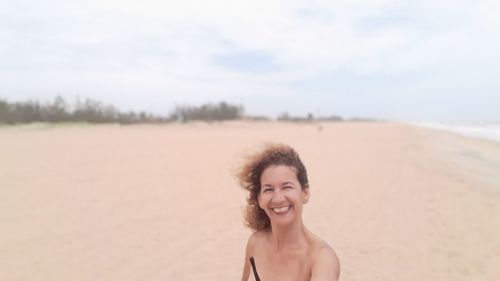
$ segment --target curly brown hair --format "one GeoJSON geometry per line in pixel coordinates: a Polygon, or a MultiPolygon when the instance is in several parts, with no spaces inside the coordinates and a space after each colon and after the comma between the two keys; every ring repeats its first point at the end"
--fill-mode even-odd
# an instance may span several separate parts
{"type": "Polygon", "coordinates": [[[298,154],[292,147],[282,144],[267,144],[261,151],[250,156],[237,174],[240,186],[249,191],[249,195],[247,199],[247,206],[245,216],[246,225],[253,230],[258,231],[265,230],[269,230],[271,226],[270,220],[264,210],[259,207],[258,199],[261,189],[261,175],[266,168],[272,165],[283,165],[292,167],[295,171],[302,190],[309,188],[306,168],[300,159],[298,154]]]}

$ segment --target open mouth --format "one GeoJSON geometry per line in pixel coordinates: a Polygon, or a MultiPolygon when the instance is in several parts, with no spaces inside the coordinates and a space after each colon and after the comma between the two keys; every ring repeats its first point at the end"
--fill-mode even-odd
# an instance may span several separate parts
{"type": "Polygon", "coordinates": [[[292,207],[291,205],[289,206],[288,206],[277,208],[272,208],[272,209],[274,213],[280,216],[285,215],[287,214],[292,207]]]}

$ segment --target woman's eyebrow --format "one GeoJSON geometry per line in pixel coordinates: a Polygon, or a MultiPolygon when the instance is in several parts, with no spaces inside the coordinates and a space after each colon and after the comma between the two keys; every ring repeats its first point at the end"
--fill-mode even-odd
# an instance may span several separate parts
{"type": "Polygon", "coordinates": [[[293,182],[288,181],[281,184],[283,186],[289,184],[294,185],[293,182]]]}

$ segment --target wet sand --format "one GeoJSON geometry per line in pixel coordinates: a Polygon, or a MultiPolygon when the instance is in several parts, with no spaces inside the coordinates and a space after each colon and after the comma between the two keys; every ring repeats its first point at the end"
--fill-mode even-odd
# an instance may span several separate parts
{"type": "Polygon", "coordinates": [[[500,280],[500,148],[499,144],[401,124],[381,123],[324,123],[320,131],[318,124],[254,123],[231,122],[212,124],[117,126],[25,126],[0,128],[0,280],[121,280],[240,280],[245,244],[250,231],[243,226],[242,213],[246,195],[237,185],[233,174],[245,154],[267,141],[288,143],[298,150],[308,170],[311,187],[311,200],[304,208],[304,221],[309,228],[332,245],[340,257],[342,268],[341,280],[500,280]]]}

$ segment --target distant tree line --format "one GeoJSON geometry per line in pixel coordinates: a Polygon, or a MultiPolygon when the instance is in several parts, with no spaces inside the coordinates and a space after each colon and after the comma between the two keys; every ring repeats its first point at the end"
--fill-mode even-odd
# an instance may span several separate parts
{"type": "MultiPolygon", "coordinates": [[[[242,119],[256,121],[267,121],[272,119],[265,116],[245,116],[243,106],[229,104],[225,102],[214,103],[208,103],[198,106],[184,105],[180,106],[176,106],[174,110],[165,116],[156,115],[142,111],[138,112],[133,111],[123,112],[113,106],[104,104],[98,101],[87,98],[83,100],[77,99],[75,103],[71,105],[58,95],[52,102],[42,103],[35,101],[15,102],[11,103],[0,98],[0,124],[17,124],[39,122],[59,123],[66,122],[111,123],[129,124],[144,123],[157,123],[178,122],[201,121],[221,121],[242,119]]],[[[277,117],[277,121],[292,122],[342,121],[375,121],[371,119],[357,118],[344,120],[343,118],[335,115],[324,117],[316,117],[310,113],[305,116],[291,116],[289,113],[285,112],[277,117]]]]}
{"type": "Polygon", "coordinates": [[[291,116],[288,112],[284,112],[277,117],[278,122],[279,121],[299,123],[324,122],[342,122],[340,121],[347,122],[381,122],[382,120],[371,118],[356,117],[348,118],[344,118],[340,116],[336,115],[322,116],[316,117],[311,113],[309,113],[305,116],[291,116]]]}
{"type": "Polygon", "coordinates": [[[174,111],[170,115],[169,119],[183,122],[194,121],[219,121],[240,119],[244,117],[243,115],[244,111],[243,106],[237,106],[228,104],[224,102],[221,102],[217,104],[206,104],[199,106],[177,106],[174,111]]]}
{"type": "Polygon", "coordinates": [[[243,107],[228,104],[224,102],[217,104],[206,104],[199,106],[177,106],[173,112],[168,115],[168,117],[155,115],[144,112],[122,112],[113,106],[104,104],[98,101],[90,99],[86,99],[82,101],[78,100],[71,107],[62,97],[58,96],[52,102],[42,103],[35,101],[18,102],[10,103],[0,98],[0,124],[17,124],[37,122],[48,122],[52,123],[73,122],[104,123],[118,123],[123,124],[146,123],[162,123],[178,121],[185,122],[197,120],[208,121],[218,121],[239,119],[243,117],[243,107]]]}
{"type": "Polygon", "coordinates": [[[121,123],[123,124],[136,123],[166,122],[166,118],[143,112],[121,112],[114,107],[91,99],[79,100],[71,107],[63,98],[58,96],[51,102],[42,104],[37,101],[31,101],[10,103],[0,99],[0,123],[13,124],[39,122],[48,122],[52,123],[71,122],[108,123],[121,123]]]}
{"type": "Polygon", "coordinates": [[[314,117],[313,113],[308,113],[305,117],[301,116],[291,116],[289,113],[285,112],[276,118],[280,121],[295,122],[306,122],[327,121],[343,121],[343,118],[339,116],[334,115],[325,117],[314,117]]]}

